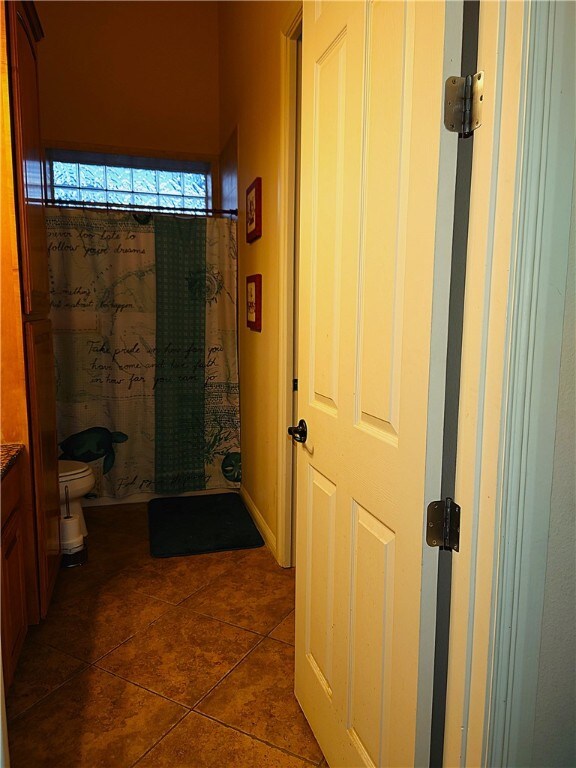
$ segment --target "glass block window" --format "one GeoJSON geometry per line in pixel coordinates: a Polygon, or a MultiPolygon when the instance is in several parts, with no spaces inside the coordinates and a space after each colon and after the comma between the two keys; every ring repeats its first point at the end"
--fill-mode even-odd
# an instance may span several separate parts
{"type": "Polygon", "coordinates": [[[190,213],[198,209],[211,208],[211,177],[209,164],[204,162],[178,161],[149,158],[141,158],[57,150],[49,150],[47,154],[47,168],[51,198],[54,203],[76,203],[83,205],[129,206],[150,210],[158,208],[190,213]]]}

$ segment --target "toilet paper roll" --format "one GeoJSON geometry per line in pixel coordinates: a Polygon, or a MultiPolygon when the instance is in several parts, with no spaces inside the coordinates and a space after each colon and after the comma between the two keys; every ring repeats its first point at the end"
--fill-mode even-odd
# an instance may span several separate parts
{"type": "Polygon", "coordinates": [[[63,551],[68,552],[77,550],[83,546],[84,542],[84,538],[82,534],[81,522],[78,515],[73,515],[68,518],[61,518],[60,521],[61,546],[63,551]]]}

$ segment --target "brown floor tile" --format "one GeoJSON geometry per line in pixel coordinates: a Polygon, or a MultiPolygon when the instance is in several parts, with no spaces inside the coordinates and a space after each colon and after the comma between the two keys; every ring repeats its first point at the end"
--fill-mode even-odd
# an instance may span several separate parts
{"type": "Polygon", "coordinates": [[[128,589],[140,592],[176,605],[229,570],[232,566],[228,558],[228,553],[209,554],[174,558],[152,558],[141,564],[124,570],[118,576],[128,589]]]}
{"type": "Polygon", "coordinates": [[[118,574],[118,569],[109,563],[103,563],[99,560],[96,564],[90,559],[85,565],[71,568],[62,568],[57,578],[52,597],[52,605],[77,597],[85,592],[105,585],[118,574]]]}
{"type": "Polygon", "coordinates": [[[77,676],[14,721],[10,729],[10,755],[12,768],[63,768],[128,768],[166,733],[182,716],[186,710],[175,704],[95,668],[90,668],[77,676]]]}
{"type": "Polygon", "coordinates": [[[266,545],[261,547],[235,551],[230,553],[235,563],[244,568],[270,570],[287,574],[294,570],[282,568],[278,563],[266,545]]]}
{"type": "Polygon", "coordinates": [[[103,568],[109,568],[118,572],[128,567],[140,564],[151,559],[148,540],[143,538],[136,538],[128,534],[113,532],[114,539],[112,547],[108,536],[100,535],[96,532],[93,536],[88,535],[88,557],[90,563],[96,563],[103,568]]]}
{"type": "Polygon", "coordinates": [[[270,637],[287,643],[293,646],[295,645],[295,611],[292,611],[269,635],[270,637]]]}
{"type": "Polygon", "coordinates": [[[323,756],[293,693],[294,649],[287,644],[267,638],[196,707],[198,711],[299,756],[318,763],[323,756]]]}
{"type": "Polygon", "coordinates": [[[203,695],[228,673],[256,644],[261,638],[256,634],[209,618],[182,607],[176,607],[98,662],[98,666],[187,706],[193,707],[203,695]]]}
{"type": "Polygon", "coordinates": [[[143,756],[137,766],[216,768],[300,768],[322,758],[292,692],[294,570],[280,568],[267,547],[183,558],[150,558],[146,503],[85,508],[88,531],[88,563],[83,567],[61,570],[47,620],[38,627],[31,627],[8,701],[13,768],[34,768],[41,765],[74,768],[129,768],[143,756]],[[229,723],[238,730],[194,712],[179,723],[182,713],[215,685],[202,704],[223,711],[215,718],[229,723]],[[85,670],[83,662],[101,659],[96,666],[85,670]],[[271,639],[260,640],[269,631],[271,639]]]}
{"type": "Polygon", "coordinates": [[[183,604],[193,608],[199,612],[266,635],[294,609],[294,569],[283,569],[275,563],[270,563],[271,555],[263,549],[248,552],[264,552],[259,557],[260,566],[254,564],[259,556],[249,555],[239,560],[237,566],[193,595],[183,604]]]}
{"type": "MultiPolygon", "coordinates": [[[[92,588],[105,586],[120,573],[128,568],[133,568],[151,560],[147,537],[136,537],[121,533],[97,529],[89,534],[87,538],[88,560],[84,565],[71,568],[62,568],[57,579],[52,599],[53,604],[83,594],[92,588]]],[[[90,527],[90,520],[86,523],[90,527]]]]}
{"type": "Polygon", "coordinates": [[[147,502],[122,504],[99,506],[84,506],[84,514],[89,532],[93,530],[103,530],[121,533],[139,534],[147,537],[148,529],[147,502]]]}
{"type": "Polygon", "coordinates": [[[147,515],[147,504],[129,504],[97,507],[84,508],[84,512],[88,531],[88,548],[89,560],[108,561],[119,569],[132,564],[141,556],[150,558],[147,515]]]}
{"type": "Polygon", "coordinates": [[[196,713],[191,713],[172,730],[160,743],[138,762],[136,768],[309,768],[311,764],[196,713]]]}
{"type": "Polygon", "coordinates": [[[72,657],[53,648],[36,643],[27,638],[21,653],[13,682],[6,696],[6,707],[8,720],[12,719],[49,694],[86,666],[84,662],[72,657]]]}
{"type": "Polygon", "coordinates": [[[44,644],[50,645],[86,661],[94,661],[108,652],[156,619],[170,608],[168,604],[159,600],[133,592],[129,593],[123,592],[120,585],[115,584],[114,588],[101,587],[86,592],[78,597],[52,605],[45,623],[31,629],[32,638],[44,644]]]}

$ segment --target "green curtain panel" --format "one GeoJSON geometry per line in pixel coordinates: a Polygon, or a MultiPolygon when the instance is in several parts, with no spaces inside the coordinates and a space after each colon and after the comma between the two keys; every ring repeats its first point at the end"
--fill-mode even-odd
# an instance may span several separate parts
{"type": "Polygon", "coordinates": [[[156,316],[157,382],[155,389],[155,488],[158,493],[166,493],[205,489],[205,421],[206,295],[205,287],[206,265],[206,219],[190,220],[165,217],[156,220],[155,231],[157,312],[156,316]]]}

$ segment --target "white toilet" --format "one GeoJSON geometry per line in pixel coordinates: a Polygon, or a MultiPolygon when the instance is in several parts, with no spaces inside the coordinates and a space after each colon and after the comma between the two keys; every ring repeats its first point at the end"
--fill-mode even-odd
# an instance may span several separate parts
{"type": "Polygon", "coordinates": [[[68,490],[69,514],[79,522],[73,526],[81,537],[88,535],[80,499],[94,487],[95,479],[92,469],[88,464],[82,462],[67,460],[58,460],[61,515],[61,520],[67,519],[71,522],[71,518],[67,518],[66,489],[68,490]]]}

